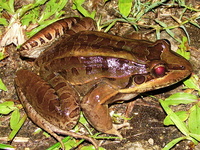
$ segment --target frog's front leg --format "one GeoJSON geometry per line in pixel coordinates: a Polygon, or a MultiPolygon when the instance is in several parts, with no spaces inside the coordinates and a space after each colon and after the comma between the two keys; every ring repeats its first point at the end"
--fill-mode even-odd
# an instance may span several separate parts
{"type": "Polygon", "coordinates": [[[32,72],[28,70],[20,70],[16,73],[17,77],[15,79],[17,90],[20,100],[28,115],[33,121],[35,123],[57,139],[61,143],[63,148],[65,147],[62,142],[60,137],[54,133],[58,133],[64,135],[68,135],[77,138],[85,139],[91,142],[96,148],[98,147],[94,139],[80,134],[68,131],[76,125],[79,118],[80,113],[79,102],[79,96],[73,88],[61,75],[52,73],[47,76],[48,82],[43,79],[39,76],[32,72]]]}
{"type": "Polygon", "coordinates": [[[121,134],[117,131],[117,126],[113,125],[112,120],[112,119],[109,113],[108,104],[113,102],[112,99],[113,98],[118,94],[118,89],[109,84],[102,82],[104,83],[100,83],[88,92],[83,98],[83,99],[81,103],[81,107],[84,115],[93,127],[95,128],[99,131],[104,133],[116,135],[122,138],[121,134]]]}

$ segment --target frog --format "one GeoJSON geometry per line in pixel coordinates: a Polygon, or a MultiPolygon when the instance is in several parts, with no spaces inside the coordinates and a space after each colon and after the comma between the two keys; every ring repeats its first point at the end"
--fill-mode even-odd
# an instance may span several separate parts
{"type": "Polygon", "coordinates": [[[139,94],[150,91],[166,87],[176,83],[188,77],[192,72],[192,66],[188,60],[171,50],[170,43],[166,40],[161,39],[153,42],[145,40],[132,39],[106,33],[100,31],[96,31],[96,23],[92,18],[86,18],[70,17],[56,22],[48,26],[24,43],[19,50],[20,54],[25,57],[35,58],[35,71],[31,71],[26,69],[21,69],[17,71],[15,80],[16,88],[19,98],[27,114],[32,121],[54,137],[64,146],[58,134],[69,135],[78,138],[82,138],[88,140],[98,149],[98,145],[96,140],[88,136],[70,131],[77,123],[80,117],[80,110],[89,123],[97,130],[103,133],[110,134],[122,137],[118,129],[117,125],[113,123],[109,111],[109,106],[114,103],[124,101],[129,101],[139,94]]]}

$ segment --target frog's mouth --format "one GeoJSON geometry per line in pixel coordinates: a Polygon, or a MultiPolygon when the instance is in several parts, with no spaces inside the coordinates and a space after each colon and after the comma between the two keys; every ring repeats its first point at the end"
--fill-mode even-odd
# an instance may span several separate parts
{"type": "Polygon", "coordinates": [[[169,86],[178,82],[189,76],[191,73],[191,71],[189,70],[176,70],[169,72],[169,73],[162,77],[153,79],[144,83],[141,84],[134,87],[122,89],[119,90],[119,93],[141,93],[161,88],[168,86],[169,86]]]}

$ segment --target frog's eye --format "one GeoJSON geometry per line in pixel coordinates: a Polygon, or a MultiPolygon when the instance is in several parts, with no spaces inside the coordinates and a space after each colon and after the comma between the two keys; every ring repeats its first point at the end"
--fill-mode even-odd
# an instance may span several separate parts
{"type": "Polygon", "coordinates": [[[163,65],[158,65],[157,67],[156,65],[153,69],[153,75],[156,77],[163,77],[166,73],[167,70],[165,66],[163,65]]]}
{"type": "Polygon", "coordinates": [[[135,75],[134,78],[133,78],[135,83],[137,84],[141,84],[145,82],[145,76],[141,75],[135,75]]]}

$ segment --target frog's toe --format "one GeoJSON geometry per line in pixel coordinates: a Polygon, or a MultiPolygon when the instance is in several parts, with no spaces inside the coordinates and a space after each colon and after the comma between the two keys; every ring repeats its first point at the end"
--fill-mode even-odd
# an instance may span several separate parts
{"type": "Polygon", "coordinates": [[[130,127],[130,123],[126,122],[125,122],[121,124],[115,124],[113,125],[115,129],[118,129],[116,130],[126,127],[130,127]]]}
{"type": "Polygon", "coordinates": [[[114,125],[110,130],[104,131],[104,133],[109,134],[115,135],[122,139],[123,138],[121,134],[120,134],[118,130],[117,132],[117,130],[114,125]]]}

